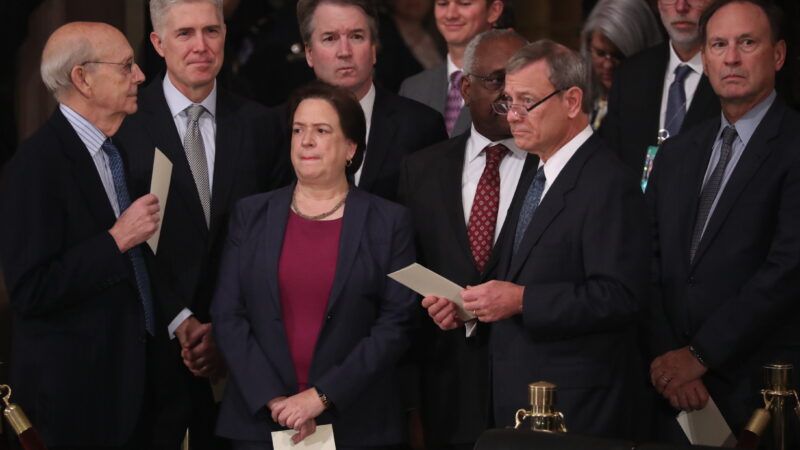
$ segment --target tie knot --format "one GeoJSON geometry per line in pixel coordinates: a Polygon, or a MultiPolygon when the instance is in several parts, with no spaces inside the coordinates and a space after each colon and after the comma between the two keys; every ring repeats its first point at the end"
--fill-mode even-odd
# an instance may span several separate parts
{"type": "Polygon", "coordinates": [[[486,160],[486,166],[497,166],[505,155],[508,153],[508,149],[504,145],[500,144],[495,144],[497,145],[492,145],[485,148],[486,160]]]}
{"type": "Polygon", "coordinates": [[[451,84],[452,86],[456,86],[460,88],[459,83],[460,85],[460,81],[462,78],[462,72],[461,70],[457,70],[452,73],[451,72],[450,78],[451,84]]]}
{"type": "Polygon", "coordinates": [[[205,109],[202,105],[198,104],[193,104],[186,108],[187,115],[190,122],[196,122],[205,111],[205,109]]]}
{"type": "Polygon", "coordinates": [[[731,126],[726,126],[722,132],[722,139],[723,145],[731,146],[738,135],[737,131],[736,131],[735,127],[731,126]]]}
{"type": "Polygon", "coordinates": [[[103,143],[101,146],[102,150],[108,155],[110,156],[114,156],[119,155],[119,151],[115,145],[112,141],[111,138],[107,138],[103,143]]]}
{"type": "Polygon", "coordinates": [[[546,178],[544,170],[544,166],[543,165],[538,168],[534,178],[534,183],[544,183],[546,180],[546,178]]]}
{"type": "Polygon", "coordinates": [[[680,65],[676,67],[674,72],[675,76],[675,81],[679,83],[683,83],[685,79],[692,70],[691,66],[685,65],[680,65]]]}

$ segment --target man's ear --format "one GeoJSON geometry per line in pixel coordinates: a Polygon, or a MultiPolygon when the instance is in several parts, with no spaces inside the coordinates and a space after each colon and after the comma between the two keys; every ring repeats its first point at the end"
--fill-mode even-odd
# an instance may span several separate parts
{"type": "Polygon", "coordinates": [[[504,0],[490,0],[488,7],[488,21],[493,27],[500,17],[504,9],[504,0]]]}
{"type": "Polygon", "coordinates": [[[582,106],[584,95],[583,91],[579,88],[574,86],[565,91],[563,97],[567,104],[568,112],[568,118],[574,118],[584,111],[582,111],[582,106]]]}
{"type": "Polygon", "coordinates": [[[151,43],[158,54],[163,58],[164,56],[164,51],[162,46],[163,42],[160,36],[154,30],[149,36],[151,43]]]}
{"type": "Polygon", "coordinates": [[[314,66],[313,61],[313,56],[311,47],[309,43],[304,43],[304,48],[306,60],[309,67],[313,69],[314,66]]]}
{"type": "Polygon", "coordinates": [[[87,79],[88,73],[83,65],[75,65],[70,72],[70,78],[73,86],[78,93],[84,97],[89,97],[92,92],[91,83],[87,79]]]}
{"type": "Polygon", "coordinates": [[[471,97],[470,92],[471,81],[468,75],[464,75],[461,79],[460,91],[464,102],[464,106],[469,106],[471,97]]]}

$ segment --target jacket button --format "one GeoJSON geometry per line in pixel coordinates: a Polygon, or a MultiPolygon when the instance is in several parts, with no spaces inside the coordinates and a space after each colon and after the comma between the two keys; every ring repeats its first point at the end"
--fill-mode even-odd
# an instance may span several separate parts
{"type": "Polygon", "coordinates": [[[326,316],[326,320],[328,320],[328,321],[332,319],[332,314],[331,316],[330,314],[326,316]]]}
{"type": "Polygon", "coordinates": [[[688,281],[688,285],[692,286],[693,285],[694,285],[696,280],[695,279],[694,277],[689,277],[688,281]]]}

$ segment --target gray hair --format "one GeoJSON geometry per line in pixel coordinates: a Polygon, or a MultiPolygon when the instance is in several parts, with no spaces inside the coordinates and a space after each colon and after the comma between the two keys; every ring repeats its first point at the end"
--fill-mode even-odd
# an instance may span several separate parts
{"type": "Polygon", "coordinates": [[[59,42],[49,41],[43,51],[41,60],[40,71],[43,83],[58,101],[64,92],[72,87],[71,74],[73,68],[86,62],[94,59],[95,50],[90,40],[84,35],[77,35],[59,42]]]}
{"type": "Polygon", "coordinates": [[[493,29],[481,33],[475,36],[468,44],[464,52],[462,67],[462,73],[465,75],[474,75],[477,63],[477,49],[486,41],[492,41],[504,38],[517,39],[524,44],[528,41],[521,35],[512,29],[493,29]]]}
{"type": "Polygon", "coordinates": [[[511,57],[506,65],[506,74],[513,74],[538,61],[543,60],[547,63],[550,72],[548,79],[555,89],[564,91],[572,87],[577,87],[583,92],[582,109],[583,113],[590,113],[592,106],[591,99],[587,96],[588,80],[588,74],[587,65],[583,58],[576,52],[549,39],[543,39],[526,45],[511,57]]]}
{"type": "MultiPolygon", "coordinates": [[[[581,54],[590,62],[590,44],[593,32],[600,32],[614,44],[626,58],[638,52],[659,43],[663,40],[659,23],[648,4],[643,0],[600,0],[592,10],[581,32],[581,54]]],[[[591,63],[589,67],[592,93],[590,97],[594,100],[601,91],[600,87],[594,80],[591,63]]]]}
{"type": "Polygon", "coordinates": [[[180,4],[206,2],[212,4],[217,10],[221,21],[224,21],[223,10],[223,0],[150,0],[149,6],[152,25],[155,32],[160,34],[165,24],[166,17],[170,9],[175,6],[180,4]]]}

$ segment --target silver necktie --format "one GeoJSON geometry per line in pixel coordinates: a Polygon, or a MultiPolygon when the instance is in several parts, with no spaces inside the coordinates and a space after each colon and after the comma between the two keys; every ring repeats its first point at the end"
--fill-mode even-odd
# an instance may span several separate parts
{"type": "Polygon", "coordinates": [[[195,182],[205,217],[207,227],[210,222],[210,208],[211,196],[207,160],[202,137],[198,121],[200,117],[206,110],[202,105],[194,104],[186,108],[187,118],[187,127],[183,144],[189,166],[195,182]]]}

